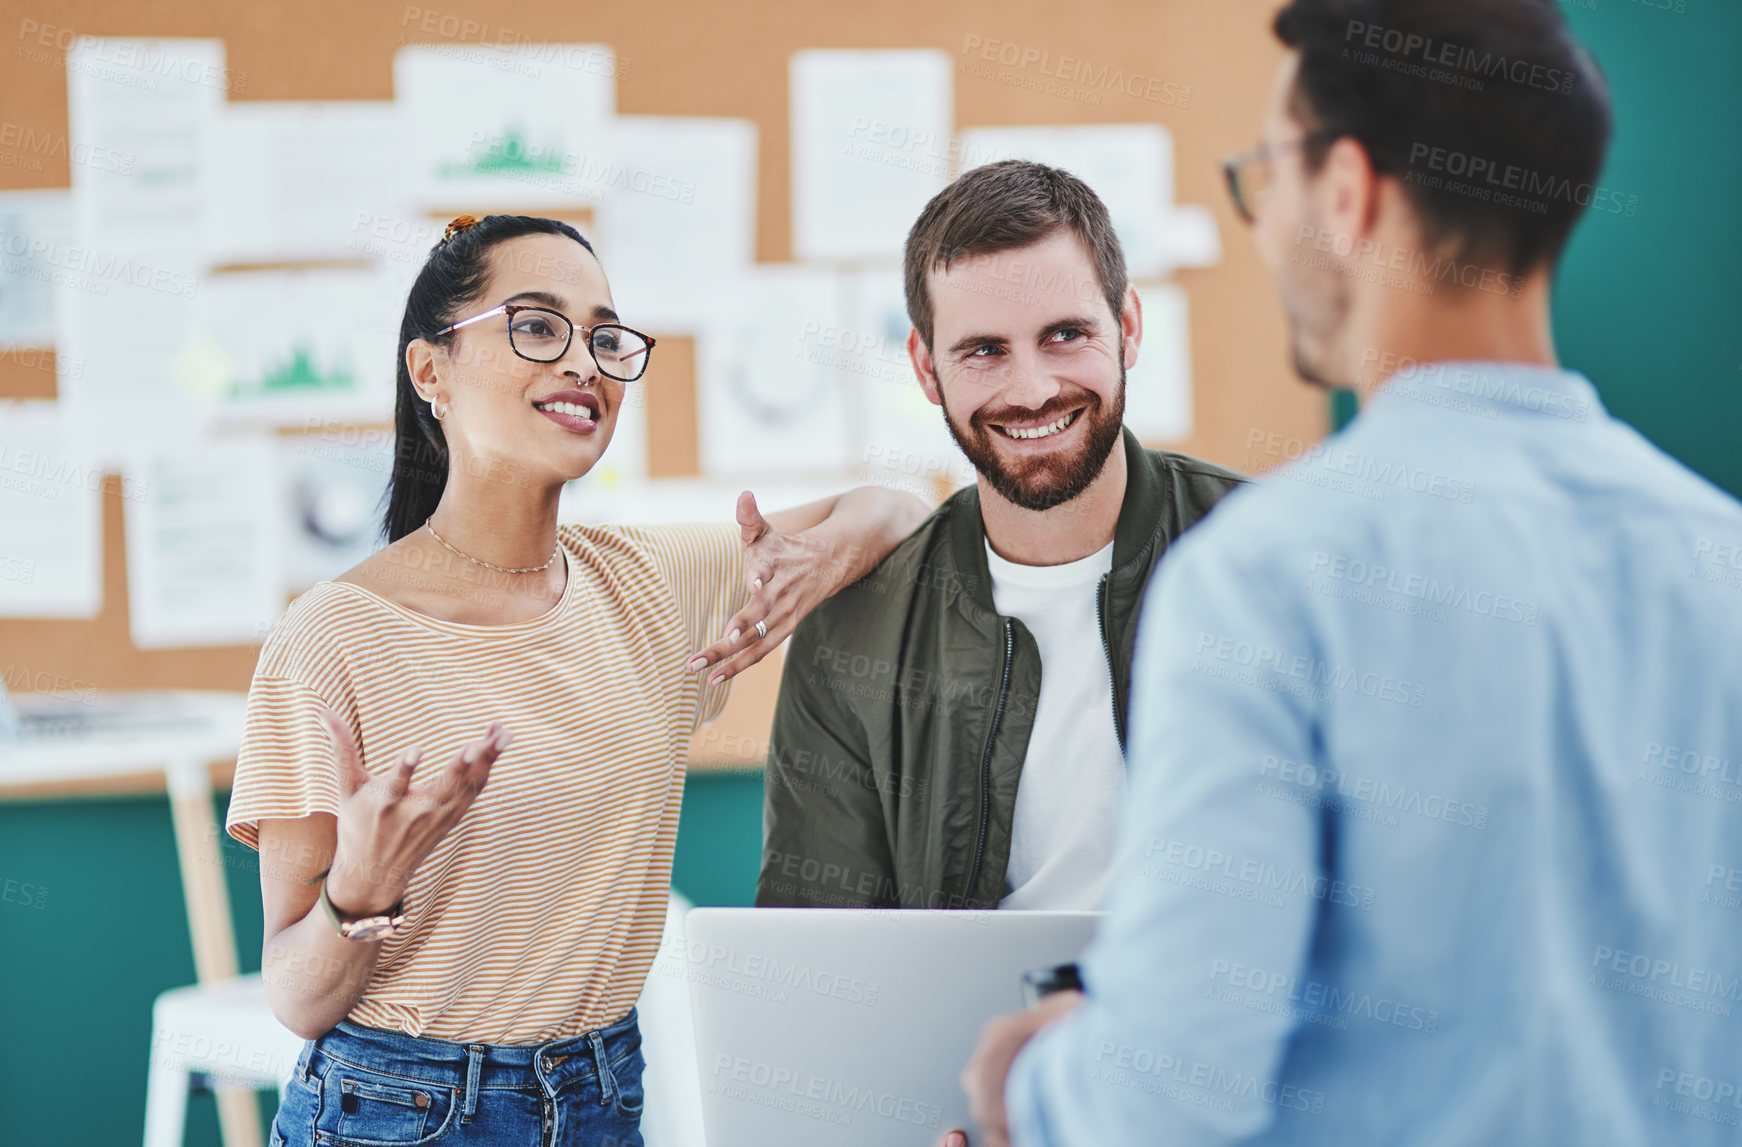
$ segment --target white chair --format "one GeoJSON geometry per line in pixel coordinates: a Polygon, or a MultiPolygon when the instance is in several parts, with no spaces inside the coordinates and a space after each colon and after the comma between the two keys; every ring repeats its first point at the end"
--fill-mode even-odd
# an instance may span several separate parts
{"type": "MultiPolygon", "coordinates": [[[[293,1072],[306,1042],[279,1023],[270,1009],[259,973],[166,991],[155,1000],[143,1147],[182,1147],[191,1073],[205,1073],[216,1086],[258,1090],[283,1088],[293,1072]]],[[[643,1135],[648,1147],[695,1147],[703,1142],[700,1081],[683,944],[683,916],[691,904],[674,891],[668,902],[664,941],[637,1004],[645,1058],[643,1135]]]]}
{"type": "Polygon", "coordinates": [[[646,1067],[643,1079],[645,1102],[641,1131],[647,1147],[700,1147],[704,1142],[701,1102],[701,1088],[688,975],[690,965],[685,953],[683,919],[691,904],[675,890],[670,897],[662,943],[637,1004],[646,1067]]]}
{"type": "Polygon", "coordinates": [[[191,1072],[207,1074],[214,1086],[250,1090],[281,1089],[293,1072],[306,1042],[279,1023],[270,1009],[259,973],[169,990],[157,996],[153,1009],[153,1031],[148,1076],[144,1147],[182,1147],[191,1072]]]}

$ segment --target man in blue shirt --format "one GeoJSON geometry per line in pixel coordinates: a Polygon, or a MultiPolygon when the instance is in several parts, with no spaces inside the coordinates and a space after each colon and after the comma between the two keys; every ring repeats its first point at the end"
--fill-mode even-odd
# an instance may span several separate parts
{"type": "Polygon", "coordinates": [[[1597,182],[1611,123],[1604,79],[1546,0],[1293,0],[1275,21],[1287,47],[1259,150],[1230,163],[1230,186],[1286,304],[1296,369],[1310,383],[1357,387],[1366,403],[1355,425],[1228,501],[1160,565],[1143,612],[1134,673],[1130,791],[1106,922],[1081,963],[1087,989],[990,1025],[962,1079],[986,1142],[1049,1147],[1132,1144],[1736,1144],[1742,1104],[1742,508],[1607,414],[1587,379],[1557,366],[1549,320],[1551,271],[1580,208],[1606,202],[1597,182]]]}

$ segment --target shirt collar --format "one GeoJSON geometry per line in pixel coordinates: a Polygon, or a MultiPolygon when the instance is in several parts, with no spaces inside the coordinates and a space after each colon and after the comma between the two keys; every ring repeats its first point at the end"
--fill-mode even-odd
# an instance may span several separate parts
{"type": "Polygon", "coordinates": [[[1492,419],[1501,414],[1557,418],[1578,423],[1591,422],[1606,414],[1593,384],[1580,373],[1559,368],[1514,362],[1467,360],[1452,360],[1413,364],[1391,375],[1368,405],[1368,409],[1403,409],[1413,404],[1444,408],[1492,419]]]}

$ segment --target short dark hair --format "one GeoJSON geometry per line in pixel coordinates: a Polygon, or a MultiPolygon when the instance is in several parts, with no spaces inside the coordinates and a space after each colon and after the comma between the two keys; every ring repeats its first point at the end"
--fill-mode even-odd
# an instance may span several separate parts
{"type": "Polygon", "coordinates": [[[1083,241],[1093,259],[1100,287],[1115,316],[1121,312],[1128,279],[1124,255],[1104,204],[1087,184],[1065,171],[1027,160],[1003,160],[967,171],[928,202],[908,234],[903,257],[908,316],[928,348],[933,344],[933,318],[928,276],[933,269],[947,270],[958,259],[1029,246],[1067,227],[1083,241]]]}
{"type": "Polygon", "coordinates": [[[1497,263],[1517,275],[1556,262],[1579,215],[1595,193],[1613,124],[1606,82],[1594,59],[1572,36],[1554,0],[1292,0],[1275,16],[1274,33],[1300,56],[1289,109],[1308,136],[1304,152],[1309,171],[1318,171],[1336,137],[1351,137],[1363,146],[1377,170],[1399,179],[1430,246],[1453,249],[1460,257],[1497,263]]]}

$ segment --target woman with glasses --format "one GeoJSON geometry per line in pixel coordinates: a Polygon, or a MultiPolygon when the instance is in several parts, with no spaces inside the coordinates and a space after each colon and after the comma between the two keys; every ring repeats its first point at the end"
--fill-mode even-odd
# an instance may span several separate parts
{"type": "Polygon", "coordinates": [[[585,238],[563,222],[514,216],[460,217],[431,254],[410,292],[399,337],[395,449],[383,550],[293,602],[264,648],[254,677],[226,828],[260,853],[266,937],[261,970],[275,1015],[306,1041],[273,1128],[277,1144],[639,1144],[642,1058],[633,1007],[661,939],[687,749],[694,731],[724,707],[730,677],[774,648],[821,599],[864,574],[924,517],[925,505],[908,495],[867,487],[764,518],[746,492],[734,523],[647,527],[558,526],[559,491],[597,464],[655,349],[655,340],[618,322],[606,276],[585,238]]]}

